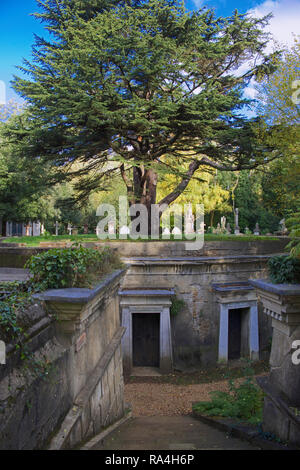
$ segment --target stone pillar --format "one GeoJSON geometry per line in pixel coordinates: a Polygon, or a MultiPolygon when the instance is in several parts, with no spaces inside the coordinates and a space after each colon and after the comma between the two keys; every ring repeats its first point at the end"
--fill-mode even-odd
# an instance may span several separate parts
{"type": "Polygon", "coordinates": [[[261,280],[251,280],[251,284],[256,288],[264,309],[264,313],[272,318],[273,334],[270,361],[271,371],[268,377],[259,378],[258,382],[265,394],[263,421],[263,430],[274,434],[283,441],[298,445],[300,445],[300,365],[293,358],[294,352],[300,338],[300,285],[277,285],[261,280]]]}
{"type": "Polygon", "coordinates": [[[221,306],[220,304],[220,315],[219,336],[219,349],[218,362],[223,363],[227,363],[228,359],[228,309],[226,305],[222,304],[221,306]]]}
{"type": "Polygon", "coordinates": [[[129,308],[122,308],[122,325],[125,329],[125,333],[122,340],[123,363],[123,367],[125,376],[129,376],[131,372],[132,368],[132,315],[129,308]]]}
{"type": "Polygon", "coordinates": [[[259,342],[258,311],[257,305],[252,305],[250,308],[250,319],[249,332],[250,330],[249,337],[249,347],[250,359],[255,361],[259,360],[259,342]]]}
{"type": "Polygon", "coordinates": [[[160,332],[161,330],[160,339],[160,370],[165,373],[171,372],[172,368],[172,348],[171,335],[170,312],[170,307],[164,307],[160,315],[160,332]]]}

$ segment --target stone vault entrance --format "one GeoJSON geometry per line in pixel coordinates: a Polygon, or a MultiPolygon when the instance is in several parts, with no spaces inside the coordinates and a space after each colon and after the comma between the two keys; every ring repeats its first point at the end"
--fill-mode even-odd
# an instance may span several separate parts
{"type": "Polygon", "coordinates": [[[121,315],[122,326],[126,328],[122,344],[124,371],[125,375],[130,375],[133,367],[153,367],[158,368],[161,372],[166,373],[172,371],[172,346],[170,316],[171,297],[174,295],[174,291],[165,289],[149,290],[133,290],[124,290],[119,292],[120,297],[121,315]]]}
{"type": "Polygon", "coordinates": [[[160,335],[160,313],[134,313],[132,316],[132,323],[133,359],[133,367],[154,367],[159,368],[160,364],[160,347],[159,343],[160,335]]]}
{"type": "Polygon", "coordinates": [[[219,333],[218,356],[218,362],[225,363],[229,360],[244,357],[248,357],[253,360],[259,360],[259,337],[258,314],[257,301],[256,292],[248,282],[231,282],[233,283],[213,284],[213,288],[219,312],[219,333]]]}

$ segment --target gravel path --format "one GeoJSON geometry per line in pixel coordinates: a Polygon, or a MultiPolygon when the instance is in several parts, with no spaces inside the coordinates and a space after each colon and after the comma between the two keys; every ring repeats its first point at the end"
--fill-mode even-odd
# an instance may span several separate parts
{"type": "MultiPolygon", "coordinates": [[[[133,383],[125,385],[125,402],[130,404],[132,408],[133,414],[136,417],[161,415],[161,416],[184,415],[190,414],[192,409],[192,402],[199,401],[209,401],[211,397],[209,393],[216,390],[223,391],[228,391],[228,380],[222,381],[209,383],[188,385],[179,385],[159,383],[133,383]]],[[[236,384],[244,379],[236,379],[236,384]]]]}

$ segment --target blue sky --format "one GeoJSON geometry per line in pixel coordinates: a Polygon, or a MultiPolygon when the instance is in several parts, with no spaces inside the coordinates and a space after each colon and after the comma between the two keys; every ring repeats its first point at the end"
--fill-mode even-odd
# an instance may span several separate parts
{"type": "MultiPolygon", "coordinates": [[[[35,0],[0,0],[0,16],[1,20],[0,37],[0,80],[6,84],[6,91],[7,99],[16,98],[19,100],[10,86],[10,82],[14,74],[21,74],[15,67],[22,64],[23,57],[30,59],[31,53],[31,46],[34,40],[34,33],[40,35],[44,35],[44,29],[40,22],[29,15],[38,10],[35,0]]],[[[251,0],[186,0],[186,4],[187,8],[192,10],[205,5],[211,8],[215,8],[217,14],[221,16],[229,16],[235,8],[244,13],[250,11],[257,16],[273,11],[274,17],[270,25],[270,30],[278,41],[291,44],[292,40],[292,32],[300,34],[300,0],[267,0],[263,1],[251,0]]]]}

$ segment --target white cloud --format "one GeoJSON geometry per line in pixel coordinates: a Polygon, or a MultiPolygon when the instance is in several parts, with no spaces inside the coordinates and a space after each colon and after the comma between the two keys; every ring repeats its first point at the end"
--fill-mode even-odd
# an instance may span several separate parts
{"type": "MultiPolygon", "coordinates": [[[[270,20],[264,31],[271,33],[272,39],[266,47],[266,52],[268,53],[272,52],[280,47],[285,46],[291,47],[294,42],[294,35],[299,34],[300,16],[300,0],[267,0],[246,12],[250,15],[259,18],[271,13],[274,15],[270,20]]],[[[245,90],[245,97],[252,99],[257,97],[256,83],[254,79],[252,79],[249,85],[245,90]]]]}
{"type": "Polygon", "coordinates": [[[204,2],[204,0],[193,0],[193,2],[198,9],[199,9],[203,6],[204,2]]]}
{"type": "MultiPolygon", "coordinates": [[[[266,0],[247,12],[252,16],[259,17],[265,16],[269,13],[273,13],[273,18],[271,18],[269,24],[264,30],[271,33],[274,41],[283,45],[292,46],[294,39],[293,33],[295,35],[299,34],[300,26],[300,0],[266,0]]],[[[276,46],[272,41],[267,48],[267,52],[272,52],[276,46]]]]}

